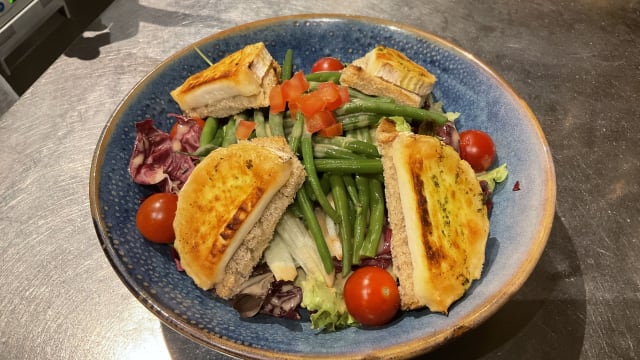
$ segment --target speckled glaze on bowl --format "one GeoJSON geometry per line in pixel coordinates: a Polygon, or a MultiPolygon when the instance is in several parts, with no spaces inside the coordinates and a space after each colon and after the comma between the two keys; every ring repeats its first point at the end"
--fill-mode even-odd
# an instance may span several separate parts
{"type": "Polygon", "coordinates": [[[95,152],[90,175],[90,196],[91,210],[99,240],[111,264],[124,283],[140,301],[170,327],[195,341],[227,354],[255,358],[288,358],[311,357],[359,358],[366,357],[397,358],[413,356],[424,353],[474,327],[491,315],[518,290],[534,268],[546,244],[555,208],[555,173],[546,140],[532,111],[501,78],[467,52],[431,34],[399,24],[377,19],[339,15],[317,14],[276,18],[251,23],[221,32],[201,40],[170,57],[140,82],[125,98],[106,125],[95,152]],[[190,75],[207,66],[192,48],[197,45],[214,62],[231,52],[258,41],[264,41],[273,57],[281,61],[287,48],[294,49],[294,68],[307,72],[318,57],[330,55],[349,61],[361,56],[376,45],[381,44],[400,50],[435,74],[439,78],[433,94],[445,103],[447,110],[462,113],[457,123],[459,129],[477,128],[489,132],[495,140],[500,163],[508,163],[510,176],[496,191],[484,271],[481,280],[475,282],[465,296],[452,307],[448,316],[430,313],[426,310],[405,313],[388,326],[373,330],[351,328],[333,333],[318,333],[305,321],[280,320],[261,316],[242,320],[230,306],[196,287],[184,273],[177,272],[167,246],[156,245],[143,240],[135,227],[135,213],[140,201],[153,190],[131,182],[127,167],[135,137],[134,122],[153,117],[158,127],[168,131],[172,120],[166,114],[180,111],[168,93],[190,75]],[[511,191],[516,181],[520,184],[521,191],[511,191]]]}

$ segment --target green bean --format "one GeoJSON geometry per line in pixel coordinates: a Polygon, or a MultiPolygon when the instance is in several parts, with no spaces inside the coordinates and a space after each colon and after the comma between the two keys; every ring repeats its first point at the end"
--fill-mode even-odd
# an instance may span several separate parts
{"type": "Polygon", "coordinates": [[[356,154],[349,150],[341,147],[329,144],[323,144],[313,143],[314,158],[319,158],[346,159],[360,159],[364,158],[363,156],[356,154]]]}
{"type": "Polygon", "coordinates": [[[340,116],[358,113],[375,113],[387,116],[399,116],[420,121],[432,121],[439,126],[445,125],[448,120],[444,114],[415,107],[406,105],[398,104],[394,102],[388,102],[372,100],[354,99],[336,110],[336,115],[340,116]]]}
{"type": "Polygon", "coordinates": [[[352,174],[346,174],[342,176],[345,187],[351,201],[357,207],[361,206],[360,205],[359,197],[355,180],[352,174]]]}
{"type": "Polygon", "coordinates": [[[292,77],[293,69],[293,51],[292,49],[288,49],[285,54],[285,55],[281,70],[281,81],[285,81],[290,79],[292,77]]]}
{"type": "Polygon", "coordinates": [[[280,136],[284,137],[283,117],[284,117],[283,113],[276,113],[278,114],[269,113],[268,121],[269,123],[269,127],[271,132],[271,136],[280,136]]]}
{"type": "Polygon", "coordinates": [[[352,138],[341,136],[336,136],[328,138],[319,137],[315,137],[315,142],[322,144],[329,144],[345,148],[357,154],[365,155],[371,157],[381,157],[376,146],[370,143],[352,138]]]}
{"type": "Polygon", "coordinates": [[[236,134],[236,130],[237,118],[235,117],[231,117],[223,128],[224,132],[224,136],[221,145],[221,147],[226,147],[237,142],[236,134]]]}
{"type": "Polygon", "coordinates": [[[187,152],[179,151],[179,153],[189,156],[204,158],[205,157],[217,148],[218,148],[218,146],[211,144],[204,144],[206,145],[201,145],[193,152],[189,153],[187,152]]]}
{"type": "Polygon", "coordinates": [[[323,173],[321,178],[320,179],[320,185],[322,190],[325,195],[329,194],[331,190],[329,179],[329,173],[323,173]]]}
{"type": "Polygon", "coordinates": [[[297,119],[294,119],[291,115],[289,111],[287,111],[284,113],[283,120],[283,126],[285,130],[289,129],[290,130],[295,124],[297,119]]]}
{"type": "Polygon", "coordinates": [[[373,144],[373,137],[369,128],[361,128],[356,130],[357,134],[357,138],[362,141],[372,144],[373,144]]]}
{"type": "Polygon", "coordinates": [[[376,179],[373,178],[369,181],[370,185],[370,216],[368,230],[360,254],[361,257],[373,257],[376,255],[381,235],[384,222],[384,214],[385,208],[384,199],[384,191],[382,183],[376,179]]]}
{"type": "Polygon", "coordinates": [[[290,204],[287,210],[287,211],[291,211],[297,218],[304,219],[304,216],[299,203],[296,201],[295,201],[291,204],[290,204]]]}
{"type": "Polygon", "coordinates": [[[297,112],[296,119],[294,126],[291,131],[290,135],[288,137],[288,142],[293,152],[297,154],[299,151],[299,147],[302,135],[304,131],[304,116],[302,112],[297,112]]]}
{"type": "Polygon", "coordinates": [[[353,263],[358,265],[360,262],[360,254],[364,241],[367,228],[367,222],[369,213],[370,201],[369,179],[367,177],[359,175],[355,175],[355,180],[358,193],[360,206],[356,212],[356,218],[354,224],[354,240],[353,263]]]}
{"type": "Polygon", "coordinates": [[[343,174],[349,173],[366,174],[382,174],[382,162],[378,159],[317,159],[313,162],[315,166],[314,170],[320,172],[329,172],[343,174]]]}
{"type": "Polygon", "coordinates": [[[211,142],[211,146],[212,145],[219,147],[221,146],[224,138],[225,129],[224,126],[222,127],[218,127],[218,128],[211,142]]]}
{"type": "Polygon", "coordinates": [[[357,136],[357,132],[354,128],[354,130],[344,130],[343,128],[343,136],[350,139],[358,139],[357,136]]]}
{"type": "Polygon", "coordinates": [[[205,122],[205,124],[202,130],[200,138],[200,146],[207,145],[212,142],[218,128],[218,120],[213,117],[208,117],[205,122]]]}
{"type": "Polygon", "coordinates": [[[253,119],[256,124],[256,126],[255,133],[257,137],[267,137],[267,132],[264,115],[262,111],[258,109],[255,109],[253,119]]]}
{"type": "Polygon", "coordinates": [[[390,98],[384,97],[380,97],[368,95],[360,91],[350,87],[349,86],[348,91],[351,99],[361,99],[375,101],[389,102],[393,102],[394,101],[390,98]]]}
{"type": "Polygon", "coordinates": [[[368,143],[372,144],[372,141],[369,128],[359,128],[357,129],[350,130],[345,133],[345,137],[351,138],[368,143]]]}
{"type": "MultiPolygon", "coordinates": [[[[313,202],[317,202],[317,199],[309,182],[310,181],[304,181],[303,183],[303,187],[304,187],[309,199],[313,202]]],[[[327,194],[330,190],[326,192],[327,194]]]]}
{"type": "Polygon", "coordinates": [[[334,270],[333,260],[320,226],[320,225],[314,211],[313,205],[308,197],[303,187],[298,192],[295,200],[298,205],[303,216],[303,218],[312,237],[313,238],[319,253],[325,270],[328,274],[332,273],[334,270]]]}
{"type": "Polygon", "coordinates": [[[346,191],[342,176],[338,175],[330,175],[329,179],[331,184],[331,188],[332,194],[336,208],[341,220],[338,224],[342,248],[342,275],[345,276],[351,272],[351,268],[353,255],[352,230],[351,223],[349,220],[349,205],[346,191]]]}
{"type": "Polygon", "coordinates": [[[322,189],[314,161],[311,134],[305,131],[304,130],[301,140],[301,150],[303,163],[307,174],[307,181],[309,181],[315,195],[316,199],[326,214],[337,224],[340,222],[340,218],[336,210],[331,205],[322,189]]]}
{"type": "Polygon", "coordinates": [[[342,72],[336,71],[322,71],[324,72],[319,72],[307,74],[306,77],[307,81],[312,82],[318,83],[323,82],[327,82],[332,81],[330,82],[338,83],[342,72]]]}

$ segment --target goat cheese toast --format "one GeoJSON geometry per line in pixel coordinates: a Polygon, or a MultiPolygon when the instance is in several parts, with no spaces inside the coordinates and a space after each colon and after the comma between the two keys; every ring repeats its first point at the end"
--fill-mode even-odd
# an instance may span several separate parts
{"type": "Polygon", "coordinates": [[[417,107],[423,106],[427,96],[433,88],[436,82],[436,77],[424,68],[408,58],[401,52],[394,49],[382,46],[378,46],[362,57],[355,60],[341,71],[340,83],[356,89],[370,95],[392,98],[399,103],[417,107]]]}
{"type": "Polygon", "coordinates": [[[207,290],[213,288],[221,298],[228,299],[233,296],[241,284],[249,277],[272,238],[276,226],[287,207],[291,204],[306,175],[303,166],[282,137],[271,137],[254,139],[214,150],[195,168],[179,194],[176,215],[173,225],[176,237],[174,245],[180,257],[181,263],[186,272],[200,288],[207,290]]]}
{"type": "Polygon", "coordinates": [[[482,190],[473,170],[467,162],[461,159],[455,150],[435,137],[397,131],[392,121],[383,119],[376,131],[376,137],[382,158],[386,200],[390,225],[392,230],[391,247],[394,271],[398,276],[402,310],[409,310],[427,307],[434,312],[447,313],[450,305],[462,296],[473,280],[480,278],[485,256],[485,246],[489,231],[489,223],[486,206],[483,202],[482,190]]]}
{"type": "Polygon", "coordinates": [[[269,105],[269,95],[272,87],[278,84],[281,70],[280,66],[272,57],[263,43],[259,42],[247,46],[231,54],[204,70],[189,77],[185,82],[170,93],[185,115],[189,117],[197,116],[201,118],[212,117],[224,117],[236,114],[247,109],[265,107],[269,105]]]}

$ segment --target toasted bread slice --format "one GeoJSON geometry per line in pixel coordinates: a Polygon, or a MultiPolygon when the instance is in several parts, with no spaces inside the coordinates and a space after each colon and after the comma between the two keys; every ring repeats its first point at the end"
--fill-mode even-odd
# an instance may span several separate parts
{"type": "Polygon", "coordinates": [[[489,229],[489,222],[479,183],[473,170],[468,163],[460,158],[455,150],[434,137],[396,131],[394,123],[384,119],[377,129],[376,137],[382,158],[385,183],[385,194],[392,233],[391,247],[394,270],[398,276],[402,309],[408,310],[428,307],[431,311],[446,313],[452,303],[462,297],[472,281],[480,277],[485,257],[485,247],[489,229]]]}
{"type": "Polygon", "coordinates": [[[186,116],[198,116],[202,118],[209,116],[216,117],[226,117],[240,112],[246,109],[264,107],[269,105],[269,95],[272,87],[278,83],[281,69],[279,65],[272,57],[263,43],[259,42],[248,46],[227,56],[218,62],[206,69],[189,77],[183,84],[170,93],[186,116]]]}
{"type": "Polygon", "coordinates": [[[382,46],[377,46],[363,57],[354,61],[342,70],[340,81],[343,85],[352,87],[370,95],[389,97],[400,103],[411,106],[422,107],[427,96],[431,91],[436,81],[436,77],[397,50],[382,46]]]}
{"type": "Polygon", "coordinates": [[[220,297],[227,299],[233,296],[239,285],[249,277],[272,237],[277,223],[304,181],[305,173],[302,165],[281,136],[247,141],[214,150],[196,167],[180,192],[174,226],[176,237],[174,245],[180,257],[182,266],[197,285],[203,289],[214,288],[220,297]]]}

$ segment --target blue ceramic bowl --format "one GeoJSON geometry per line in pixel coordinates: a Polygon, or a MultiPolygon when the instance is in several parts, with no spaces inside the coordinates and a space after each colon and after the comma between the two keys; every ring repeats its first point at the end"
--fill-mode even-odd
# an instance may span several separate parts
{"type": "Polygon", "coordinates": [[[259,21],[224,31],[201,40],[170,57],[140,82],[123,101],[106,125],[96,149],[91,170],[90,197],[92,215],[100,242],[113,267],[130,291],[150,310],[169,326],[193,340],[225,353],[243,357],[264,358],[332,357],[346,358],[377,357],[407,357],[424,353],[474,327],[490,316],[518,290],[534,268],[545,246],[551,226],[555,204],[555,175],[548,146],[535,116],[525,103],[504,80],[467,52],[431,34],[399,24],[377,19],[336,15],[302,15],[259,21]],[[136,228],[135,215],[139,202],[152,190],[132,183],[127,168],[135,137],[134,122],[152,117],[161,129],[168,130],[173,122],[166,114],[180,112],[168,93],[191,75],[207,65],[193,49],[194,44],[215,62],[230,52],[262,40],[276,59],[282,60],[287,49],[294,49],[294,69],[308,71],[315,60],[323,56],[334,56],[348,62],[363,55],[378,44],[398,49],[434,73],[439,78],[433,94],[445,104],[447,110],[462,113],[456,124],[461,130],[475,128],[488,132],[496,142],[499,163],[507,163],[511,174],[496,190],[484,271],[481,280],[475,282],[464,297],[453,305],[448,316],[422,311],[408,312],[389,325],[375,330],[352,328],[333,333],[318,333],[305,321],[282,320],[261,316],[243,320],[228,304],[197,288],[185,274],[177,271],[167,246],[153,244],[143,240],[136,228]],[[516,181],[520,186],[520,191],[512,191],[516,181]]]}

